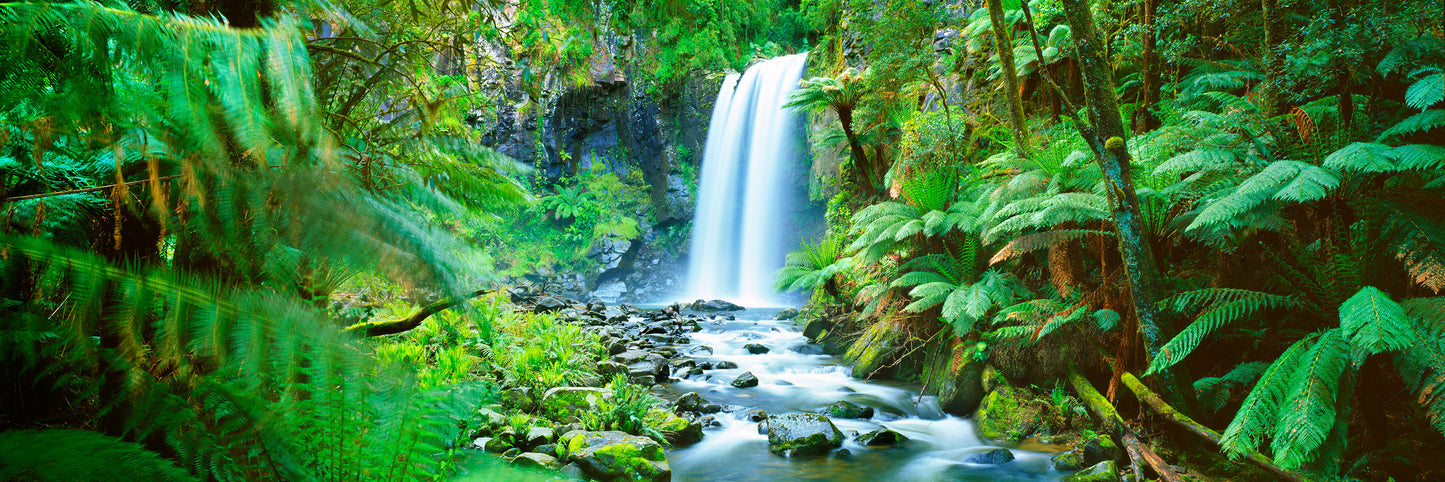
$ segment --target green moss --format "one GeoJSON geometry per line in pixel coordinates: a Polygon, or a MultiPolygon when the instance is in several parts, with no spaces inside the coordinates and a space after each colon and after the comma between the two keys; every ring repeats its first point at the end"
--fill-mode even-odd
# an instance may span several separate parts
{"type": "Polygon", "coordinates": [[[1025,408],[1025,393],[1017,389],[1005,386],[997,389],[984,398],[975,414],[975,419],[982,435],[986,438],[994,440],[1017,441],[1029,436],[1035,427],[1035,414],[1025,408]]]}
{"type": "Polygon", "coordinates": [[[1119,475],[1117,467],[1112,461],[1105,461],[1072,475],[1064,477],[1060,482],[1113,482],[1119,480],[1119,475]]]}
{"type": "Polygon", "coordinates": [[[864,331],[863,335],[852,344],[845,354],[845,358],[854,365],[852,375],[858,378],[866,378],[885,364],[889,357],[894,351],[901,334],[897,327],[888,322],[884,321],[872,324],[864,331]]]}

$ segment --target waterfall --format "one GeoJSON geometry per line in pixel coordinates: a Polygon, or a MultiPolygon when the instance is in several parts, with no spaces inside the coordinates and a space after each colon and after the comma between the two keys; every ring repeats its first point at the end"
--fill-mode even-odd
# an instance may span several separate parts
{"type": "Polygon", "coordinates": [[[787,238],[789,213],[794,210],[788,186],[797,157],[796,143],[802,128],[797,115],[782,108],[802,77],[806,61],[806,53],[775,58],[752,66],[741,75],[729,75],[722,85],[713,110],[704,153],[698,200],[693,226],[687,292],[687,298],[726,299],[748,306],[772,306],[780,303],[772,288],[775,273],[783,266],[784,257],[797,240],[787,238]]]}

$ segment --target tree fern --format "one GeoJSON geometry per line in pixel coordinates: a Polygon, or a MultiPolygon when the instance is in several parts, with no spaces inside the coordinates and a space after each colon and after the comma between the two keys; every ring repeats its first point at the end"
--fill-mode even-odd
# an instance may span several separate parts
{"type": "Polygon", "coordinates": [[[1430,109],[1413,115],[1399,122],[1382,132],[1375,142],[1386,142],[1397,137],[1429,132],[1445,125],[1445,109],[1430,109]]]}
{"type": "Polygon", "coordinates": [[[1224,407],[1232,390],[1249,386],[1258,379],[1269,365],[1263,362],[1245,362],[1236,366],[1224,375],[1217,377],[1207,377],[1196,380],[1192,385],[1196,393],[1200,405],[1211,412],[1217,412],[1224,407]]]}
{"type": "Polygon", "coordinates": [[[1168,306],[1177,311],[1182,311],[1202,305],[1207,307],[1192,323],[1164,345],[1151,363],[1146,373],[1154,373],[1168,368],[1183,360],[1208,336],[1222,327],[1249,317],[1263,310],[1299,306],[1300,302],[1292,297],[1238,289],[1205,289],[1180,294],[1159,302],[1164,306],[1168,306]]]}
{"type": "Polygon", "coordinates": [[[1300,340],[1289,348],[1266,369],[1239,409],[1221,437],[1221,448],[1233,457],[1257,451],[1266,437],[1272,434],[1296,370],[1321,334],[1315,333],[1300,340]]]}
{"type": "Polygon", "coordinates": [[[1395,353],[1393,361],[1407,388],[1416,394],[1416,401],[1423,408],[1426,418],[1437,432],[1445,436],[1445,340],[1445,299],[1438,298],[1407,300],[1403,304],[1408,315],[1419,321],[1417,327],[1417,339],[1415,343],[1395,353]]]}
{"type": "Polygon", "coordinates": [[[1284,467],[1298,468],[1314,460],[1316,449],[1320,448],[1329,436],[1336,419],[1336,397],[1341,377],[1350,366],[1349,357],[1350,343],[1346,335],[1336,328],[1321,334],[1307,353],[1300,358],[1284,394],[1272,436],[1272,446],[1275,462],[1284,467]]]}
{"type": "Polygon", "coordinates": [[[1339,306],[1341,326],[1359,358],[1379,353],[1391,352],[1406,348],[1416,342],[1415,329],[1405,310],[1377,288],[1366,286],[1339,306]]]}
{"type": "Polygon", "coordinates": [[[1407,105],[1414,108],[1424,110],[1445,99],[1445,72],[1435,68],[1417,70],[1413,75],[1424,73],[1429,73],[1413,83],[1407,90],[1405,97],[1407,105]]]}
{"type": "Polygon", "coordinates": [[[1336,173],[1307,163],[1285,160],[1272,163],[1240,184],[1234,191],[1223,197],[1206,203],[1200,213],[1186,229],[1192,230],[1211,225],[1220,224],[1232,226],[1238,224],[1238,216],[1271,200],[1286,202],[1303,202],[1321,199],[1339,186],[1340,179],[1336,173]]]}

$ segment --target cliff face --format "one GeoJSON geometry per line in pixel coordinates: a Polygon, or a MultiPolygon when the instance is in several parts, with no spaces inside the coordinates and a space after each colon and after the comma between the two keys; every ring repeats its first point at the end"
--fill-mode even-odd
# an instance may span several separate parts
{"type": "Polygon", "coordinates": [[[678,85],[664,86],[649,85],[647,73],[632,71],[627,60],[634,50],[628,38],[615,37],[600,42],[582,83],[578,75],[558,71],[541,73],[541,89],[523,80],[530,75],[502,46],[480,46],[496,64],[475,73],[484,89],[495,93],[490,107],[472,112],[473,127],[484,133],[483,143],[533,168],[536,177],[554,180],[601,166],[638,185],[647,193],[652,216],[642,216],[641,237],[632,241],[603,240],[594,245],[590,255],[597,267],[584,273],[569,273],[549,276],[565,290],[582,297],[592,296],[608,301],[651,301],[679,284],[685,270],[688,225],[693,215],[695,187],[713,104],[726,72],[694,72],[678,85]]]}

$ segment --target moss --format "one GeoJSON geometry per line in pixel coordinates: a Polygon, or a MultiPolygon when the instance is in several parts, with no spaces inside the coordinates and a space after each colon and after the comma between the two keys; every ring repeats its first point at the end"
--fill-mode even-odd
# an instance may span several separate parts
{"type": "Polygon", "coordinates": [[[1120,479],[1117,467],[1112,461],[1104,461],[1084,470],[1069,476],[1064,477],[1060,482],[1114,482],[1120,479]]]}
{"type": "Polygon", "coordinates": [[[871,325],[864,331],[863,335],[852,344],[845,354],[845,358],[854,365],[852,375],[858,378],[866,378],[885,364],[896,348],[897,342],[901,335],[897,327],[885,320],[871,325]]]}
{"type": "Polygon", "coordinates": [[[975,420],[983,437],[994,440],[1019,441],[1031,434],[1035,426],[1033,418],[1024,409],[1023,395],[1020,390],[1005,386],[995,390],[985,397],[975,414],[975,420]]]}

